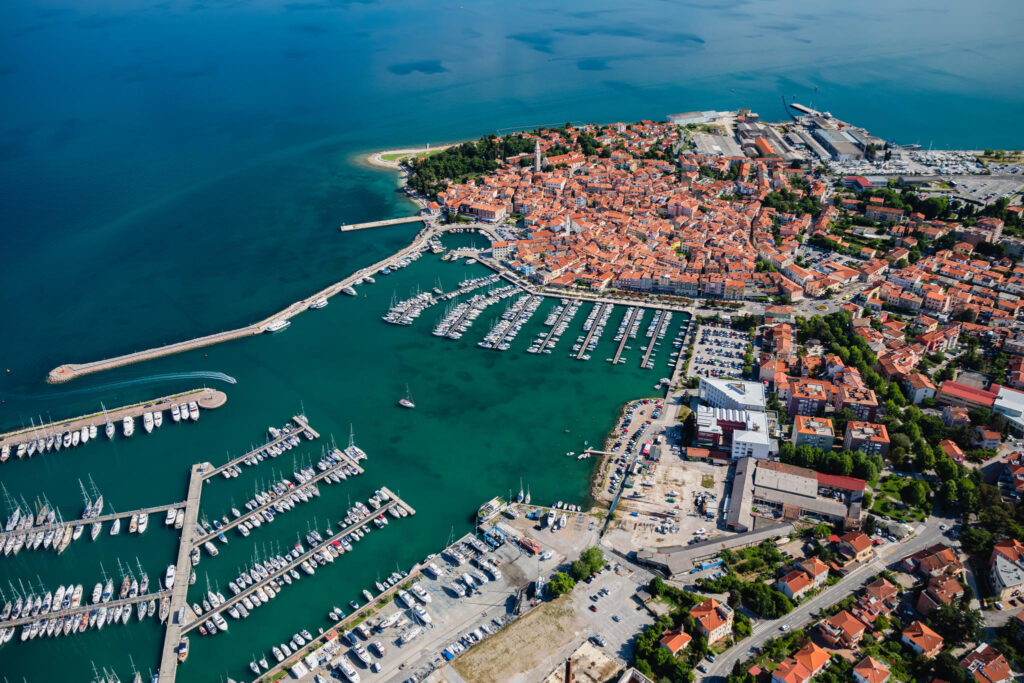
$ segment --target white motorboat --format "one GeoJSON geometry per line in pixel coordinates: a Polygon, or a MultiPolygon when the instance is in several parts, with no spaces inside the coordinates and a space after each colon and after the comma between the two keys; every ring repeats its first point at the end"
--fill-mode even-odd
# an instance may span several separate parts
{"type": "Polygon", "coordinates": [[[134,418],[130,416],[124,416],[122,423],[122,430],[125,437],[131,437],[134,433],[134,418]]]}

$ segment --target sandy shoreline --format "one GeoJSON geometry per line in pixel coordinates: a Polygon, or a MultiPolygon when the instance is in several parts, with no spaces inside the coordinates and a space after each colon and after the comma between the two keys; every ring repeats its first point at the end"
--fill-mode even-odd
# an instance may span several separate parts
{"type": "Polygon", "coordinates": [[[364,158],[367,163],[372,166],[394,170],[399,170],[401,167],[397,160],[386,160],[382,157],[386,155],[400,154],[407,155],[414,155],[426,152],[443,150],[460,143],[450,143],[431,147],[411,148],[406,148],[383,150],[369,154],[364,158]]]}

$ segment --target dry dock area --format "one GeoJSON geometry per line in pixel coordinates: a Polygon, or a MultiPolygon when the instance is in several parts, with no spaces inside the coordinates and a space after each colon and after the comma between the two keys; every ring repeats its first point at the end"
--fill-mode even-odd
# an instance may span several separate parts
{"type": "Polygon", "coordinates": [[[203,409],[214,409],[223,406],[227,400],[227,395],[223,392],[209,388],[202,388],[187,392],[158,398],[106,411],[59,421],[0,435],[0,446],[6,445],[11,447],[12,451],[20,444],[45,439],[49,436],[93,426],[103,429],[108,421],[119,427],[123,418],[127,416],[135,418],[141,417],[145,412],[169,411],[172,404],[179,404],[194,401],[203,409]]]}

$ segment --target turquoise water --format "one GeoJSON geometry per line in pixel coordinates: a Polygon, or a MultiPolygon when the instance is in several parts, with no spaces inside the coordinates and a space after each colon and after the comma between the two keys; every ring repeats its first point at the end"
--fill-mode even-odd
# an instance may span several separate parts
{"type": "MultiPolygon", "coordinates": [[[[59,363],[92,360],[252,322],[407,244],[416,225],[340,235],[338,224],[409,214],[393,176],[358,164],[359,155],[373,149],[462,139],[501,129],[559,122],[658,119],[677,111],[750,107],[770,119],[782,119],[784,95],[866,126],[880,136],[942,147],[1024,147],[1016,114],[1024,109],[1021,5],[1009,0],[988,0],[950,7],[874,0],[826,10],[813,0],[703,0],[699,2],[471,3],[292,1],[236,4],[198,1],[71,3],[13,0],[0,4],[0,255],[0,428],[17,427],[39,417],[71,415],[193,387],[210,380],[154,381],[153,375],[216,370],[236,378],[227,405],[192,425],[166,426],[157,434],[3,466],[3,485],[31,500],[44,493],[71,515],[79,512],[78,478],[91,474],[117,510],[181,498],[188,464],[238,453],[302,407],[317,429],[345,440],[350,422],[371,458],[365,475],[288,514],[203,564],[200,580],[225,583],[255,550],[272,539],[288,542],[316,518],[321,529],[353,500],[384,484],[399,491],[420,513],[369,538],[353,553],[214,639],[195,639],[182,681],[243,677],[251,654],[321,621],[331,604],[345,605],[377,576],[411,564],[464,529],[480,500],[528,481],[536,499],[582,500],[588,466],[561,455],[602,437],[622,400],[647,393],[663,371],[608,365],[612,333],[588,363],[522,353],[551,303],[546,303],[505,355],[474,348],[490,320],[485,314],[459,343],[430,336],[431,313],[407,329],[378,321],[391,296],[483,270],[429,258],[323,310],[300,316],[286,333],[233,343],[51,387],[41,379],[59,363]],[[393,407],[408,382],[418,410],[393,407]]],[[[93,661],[127,676],[129,652],[143,671],[155,665],[159,629],[134,625],[55,641],[10,644],[0,650],[0,672],[11,680],[47,681],[85,678],[93,661]]],[[[0,559],[0,581],[92,582],[138,556],[154,579],[174,555],[172,536],[157,521],[145,537],[77,541],[60,559],[47,553],[0,559]]],[[[289,455],[207,488],[203,513],[220,516],[275,467],[290,466],[289,455]]]]}

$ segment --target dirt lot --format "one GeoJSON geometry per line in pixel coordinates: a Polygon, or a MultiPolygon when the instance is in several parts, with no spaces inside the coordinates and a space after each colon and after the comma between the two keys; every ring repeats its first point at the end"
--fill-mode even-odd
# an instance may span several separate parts
{"type": "Polygon", "coordinates": [[[540,606],[494,636],[476,646],[455,661],[454,668],[469,683],[504,683],[520,673],[529,671],[540,665],[548,654],[569,644],[585,626],[583,620],[576,616],[570,596],[563,596],[553,602],[540,606]]]}
{"type": "Polygon", "coordinates": [[[695,502],[699,494],[710,494],[716,497],[708,501],[706,510],[716,514],[722,499],[727,468],[684,461],[664,450],[662,460],[652,470],[638,478],[636,488],[620,499],[613,527],[631,533],[634,547],[650,547],[686,544],[699,529],[705,529],[705,536],[712,537],[716,532],[716,521],[699,516],[695,502]]]}
{"type": "MultiPolygon", "coordinates": [[[[620,665],[610,658],[606,654],[589,642],[585,642],[571,654],[572,666],[572,682],[577,683],[603,683],[610,679],[612,675],[621,669],[620,665]]],[[[544,679],[543,683],[565,683],[565,666],[559,666],[551,675],[544,679]]]]}

